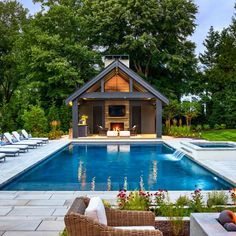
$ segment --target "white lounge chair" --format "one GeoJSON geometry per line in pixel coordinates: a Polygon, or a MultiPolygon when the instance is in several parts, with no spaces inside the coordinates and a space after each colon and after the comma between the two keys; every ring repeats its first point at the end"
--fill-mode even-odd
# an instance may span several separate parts
{"type": "Polygon", "coordinates": [[[20,134],[18,132],[14,131],[13,130],[12,134],[17,141],[19,142],[32,143],[36,143],[37,145],[41,145],[44,143],[42,141],[38,140],[21,140],[20,134]]]}
{"type": "Polygon", "coordinates": [[[107,137],[117,137],[118,135],[118,131],[107,131],[107,137]]]}
{"type": "Polygon", "coordinates": [[[6,160],[6,156],[5,153],[0,153],[0,160],[4,160],[5,161],[6,160]]]}
{"type": "Polygon", "coordinates": [[[16,148],[10,148],[12,149],[8,148],[4,148],[0,147],[0,152],[1,154],[5,154],[7,156],[14,156],[19,155],[20,151],[20,149],[16,148]]]}
{"type": "Polygon", "coordinates": [[[29,145],[21,145],[7,144],[2,144],[0,147],[1,148],[8,148],[9,149],[16,148],[20,150],[20,152],[28,152],[29,147],[27,146],[29,145]]]}
{"type": "Polygon", "coordinates": [[[130,137],[130,131],[120,131],[119,135],[121,136],[119,137],[130,137]]]}
{"type": "Polygon", "coordinates": [[[34,143],[27,141],[24,142],[20,141],[21,142],[17,141],[14,141],[11,134],[7,132],[3,134],[5,135],[4,136],[7,140],[9,142],[12,144],[17,145],[28,145],[30,149],[31,148],[37,148],[38,144],[36,142],[34,143]]]}
{"type": "Polygon", "coordinates": [[[38,137],[40,138],[36,137],[30,137],[30,136],[27,132],[27,131],[23,129],[21,133],[22,133],[23,137],[27,140],[40,140],[44,142],[44,143],[48,143],[49,141],[49,139],[48,138],[38,137]]]}

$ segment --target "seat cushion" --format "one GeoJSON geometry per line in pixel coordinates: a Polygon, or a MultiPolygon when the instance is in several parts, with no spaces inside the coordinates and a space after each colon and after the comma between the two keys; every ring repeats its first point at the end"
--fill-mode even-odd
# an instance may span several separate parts
{"type": "Polygon", "coordinates": [[[92,197],[90,200],[89,204],[85,211],[85,215],[93,219],[102,224],[107,225],[107,219],[104,205],[101,199],[102,198],[96,197],[92,197]]]}
{"type": "Polygon", "coordinates": [[[155,227],[153,226],[121,226],[117,227],[113,227],[117,229],[130,230],[155,230],[155,227]]]}

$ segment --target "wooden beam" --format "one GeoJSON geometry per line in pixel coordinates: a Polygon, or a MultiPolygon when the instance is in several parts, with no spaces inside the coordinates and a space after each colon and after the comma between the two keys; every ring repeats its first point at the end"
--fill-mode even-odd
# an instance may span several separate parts
{"type": "Polygon", "coordinates": [[[84,94],[80,96],[80,98],[91,99],[150,99],[154,98],[154,95],[148,92],[112,92],[103,92],[105,93],[97,92],[94,92],[90,93],[84,93],[84,94]]]}
{"type": "Polygon", "coordinates": [[[73,138],[78,138],[78,99],[74,99],[76,100],[73,100],[72,111],[72,126],[73,134],[73,138]]]}
{"type": "Polygon", "coordinates": [[[156,136],[157,138],[161,138],[162,136],[162,103],[161,101],[157,99],[156,102],[156,136]]]}

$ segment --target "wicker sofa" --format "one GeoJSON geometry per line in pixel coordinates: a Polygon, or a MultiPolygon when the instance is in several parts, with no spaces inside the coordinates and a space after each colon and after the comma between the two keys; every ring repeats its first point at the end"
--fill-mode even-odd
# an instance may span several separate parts
{"type": "Polygon", "coordinates": [[[158,230],[128,230],[113,228],[119,226],[154,226],[155,220],[155,216],[152,212],[144,211],[132,211],[118,210],[109,208],[105,208],[106,212],[107,220],[107,225],[103,225],[92,219],[84,215],[85,210],[89,203],[90,198],[79,197],[81,198],[76,198],[71,207],[67,213],[64,218],[67,232],[69,236],[132,236],[162,236],[162,232],[158,230]]]}

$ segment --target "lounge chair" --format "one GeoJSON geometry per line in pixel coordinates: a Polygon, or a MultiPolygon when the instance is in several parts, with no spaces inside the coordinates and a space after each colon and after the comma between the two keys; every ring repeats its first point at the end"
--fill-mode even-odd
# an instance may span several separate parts
{"type": "Polygon", "coordinates": [[[107,137],[118,137],[118,131],[107,131],[107,137]]]}
{"type": "Polygon", "coordinates": [[[104,136],[108,135],[107,134],[108,128],[105,128],[99,125],[97,126],[99,134],[99,135],[104,136]]]}
{"type": "Polygon", "coordinates": [[[4,136],[7,140],[9,142],[12,144],[17,145],[28,145],[30,149],[31,148],[37,148],[38,144],[36,142],[34,143],[27,141],[23,142],[25,141],[20,141],[20,142],[16,140],[13,140],[12,135],[10,133],[6,132],[5,134],[4,132],[4,136]]]}
{"type": "Polygon", "coordinates": [[[119,133],[120,137],[130,137],[130,131],[120,131],[119,133]]]}
{"type": "Polygon", "coordinates": [[[21,132],[21,133],[24,138],[24,139],[29,140],[40,140],[44,142],[42,143],[48,143],[49,141],[49,139],[48,138],[40,137],[41,138],[35,137],[30,137],[32,136],[28,134],[26,130],[23,129],[21,132]]]}
{"type": "Polygon", "coordinates": [[[13,130],[12,134],[17,141],[20,142],[36,143],[37,145],[41,145],[44,143],[40,140],[21,140],[20,134],[18,132],[14,131],[13,130]]]}
{"type": "Polygon", "coordinates": [[[14,156],[19,155],[20,151],[20,149],[16,148],[4,148],[0,147],[0,153],[5,154],[7,156],[14,156]]]}
{"type": "Polygon", "coordinates": [[[161,231],[155,229],[155,216],[153,212],[149,211],[133,211],[119,210],[105,207],[100,203],[94,202],[91,198],[92,204],[90,204],[90,199],[81,197],[80,198],[76,198],[71,207],[67,213],[64,219],[68,236],[98,236],[96,235],[105,236],[161,236],[163,235],[161,231]]]}
{"type": "Polygon", "coordinates": [[[6,156],[5,153],[0,153],[0,160],[4,160],[5,161],[6,160],[6,156]]]}
{"type": "Polygon", "coordinates": [[[16,148],[20,150],[20,152],[28,152],[29,148],[28,145],[13,145],[15,144],[1,142],[1,146],[0,147],[4,148],[13,149],[11,148],[16,148]]]}
{"type": "Polygon", "coordinates": [[[133,127],[129,129],[131,136],[133,136],[137,135],[137,127],[135,124],[133,127]]]}

